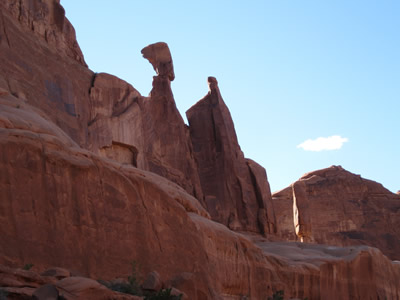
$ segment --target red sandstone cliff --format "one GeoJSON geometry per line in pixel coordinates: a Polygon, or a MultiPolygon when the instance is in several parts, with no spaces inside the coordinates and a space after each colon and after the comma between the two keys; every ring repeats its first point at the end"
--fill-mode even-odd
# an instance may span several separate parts
{"type": "MultiPolygon", "coordinates": [[[[294,243],[272,243],[254,232],[280,233],[286,216],[271,198],[265,170],[253,161],[244,159],[237,141],[230,115],[215,86],[211,86],[211,92],[201,101],[206,109],[192,112],[204,115],[205,121],[215,117],[215,126],[206,122],[204,136],[194,124],[190,136],[175,106],[170,85],[174,77],[172,62],[163,45],[152,46],[143,52],[157,72],[150,97],[143,97],[129,84],[109,74],[95,74],[86,68],[71,26],[64,16],[62,8],[57,1],[1,1],[0,44],[0,194],[0,263],[15,267],[30,262],[39,271],[55,265],[95,278],[109,279],[129,275],[132,260],[140,262],[144,273],[157,270],[164,279],[193,299],[263,299],[282,289],[287,297],[321,299],[399,299],[400,266],[383,255],[379,250],[365,246],[339,247],[294,243]],[[238,233],[212,220],[201,204],[206,204],[213,217],[217,219],[207,197],[221,195],[221,221],[227,225],[232,214],[239,229],[253,231],[238,233]],[[230,187],[226,189],[208,189],[208,183],[204,184],[204,170],[215,167],[207,159],[202,161],[202,156],[222,158],[228,168],[215,168],[211,175],[230,187]],[[169,132],[173,133],[176,148],[164,136],[169,132]],[[197,147],[209,147],[208,152],[200,153],[197,147]],[[196,134],[205,139],[196,141],[196,134]],[[216,133],[210,140],[210,130],[216,133]],[[177,151],[179,157],[170,152],[177,151]]],[[[0,289],[30,293],[48,280],[37,275],[0,267],[0,289]]],[[[98,293],[72,294],[70,299],[97,299],[101,293],[103,299],[126,299],[83,279],[71,278],[68,283],[93,287],[98,293]]]]}
{"type": "Polygon", "coordinates": [[[243,230],[266,233],[273,232],[274,225],[272,207],[268,207],[271,202],[271,194],[265,170],[255,162],[245,159],[244,155],[239,146],[233,122],[229,111],[221,96],[216,78],[208,77],[209,93],[201,100],[187,111],[187,115],[194,152],[204,196],[204,205],[213,219],[226,225],[233,230],[243,230]]]}
{"type": "Polygon", "coordinates": [[[344,246],[364,244],[378,248],[389,257],[396,260],[400,260],[400,196],[389,191],[380,184],[349,172],[337,165],[332,167],[308,173],[303,176],[289,187],[273,195],[273,204],[275,211],[279,211],[277,235],[289,240],[295,240],[296,235],[307,242],[344,246]]]}

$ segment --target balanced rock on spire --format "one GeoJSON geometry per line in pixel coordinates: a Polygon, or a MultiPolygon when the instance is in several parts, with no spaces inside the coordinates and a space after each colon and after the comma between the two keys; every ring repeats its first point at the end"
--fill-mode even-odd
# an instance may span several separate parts
{"type": "Polygon", "coordinates": [[[159,42],[157,43],[151,44],[142,49],[141,52],[143,55],[143,57],[149,60],[157,74],[157,75],[162,76],[167,76],[171,82],[175,77],[172,59],[170,51],[167,43],[163,42],[159,42]]]}

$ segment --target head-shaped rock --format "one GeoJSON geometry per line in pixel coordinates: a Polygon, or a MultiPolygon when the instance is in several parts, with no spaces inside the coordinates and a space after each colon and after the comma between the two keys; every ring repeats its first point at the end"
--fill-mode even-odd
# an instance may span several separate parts
{"type": "Polygon", "coordinates": [[[157,75],[162,76],[167,76],[171,82],[175,78],[172,59],[171,54],[169,48],[167,44],[163,42],[159,42],[157,43],[151,44],[141,50],[143,57],[149,60],[157,74],[157,75]]]}
{"type": "Polygon", "coordinates": [[[211,76],[209,77],[208,78],[208,84],[210,92],[213,90],[218,88],[218,82],[216,78],[211,76]]]}

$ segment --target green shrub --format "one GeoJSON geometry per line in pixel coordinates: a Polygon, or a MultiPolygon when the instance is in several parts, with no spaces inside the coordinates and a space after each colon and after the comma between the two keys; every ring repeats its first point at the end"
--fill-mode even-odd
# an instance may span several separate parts
{"type": "Polygon", "coordinates": [[[141,279],[140,272],[140,268],[137,262],[136,261],[132,261],[131,266],[131,274],[128,278],[129,284],[133,290],[142,292],[141,291],[140,284],[141,279]]]}
{"type": "Polygon", "coordinates": [[[35,265],[31,263],[27,263],[29,264],[25,264],[23,267],[23,270],[29,270],[35,265]]]}
{"type": "Polygon", "coordinates": [[[145,297],[145,300],[181,300],[182,296],[182,295],[177,296],[173,295],[171,295],[171,290],[170,288],[168,289],[163,289],[156,293],[157,294],[150,295],[145,297]]]}
{"type": "MultiPolygon", "coordinates": [[[[128,277],[128,282],[108,282],[101,280],[97,281],[102,284],[111,290],[123,293],[128,294],[139,296],[143,296],[143,291],[140,285],[142,279],[140,275],[140,269],[139,265],[135,260],[131,264],[131,273],[128,277]]],[[[182,295],[176,296],[171,294],[171,289],[163,289],[155,293],[147,291],[145,295],[145,300],[181,300],[182,295]]]]}
{"type": "Polygon", "coordinates": [[[101,280],[97,281],[100,283],[104,285],[111,290],[123,293],[128,294],[139,296],[142,296],[142,291],[140,287],[140,280],[141,282],[139,267],[136,261],[131,262],[131,273],[128,278],[128,282],[105,282],[101,280]]]}
{"type": "Polygon", "coordinates": [[[273,297],[268,297],[268,300],[283,300],[284,298],[284,291],[282,290],[280,290],[276,292],[271,296],[273,297]]]}

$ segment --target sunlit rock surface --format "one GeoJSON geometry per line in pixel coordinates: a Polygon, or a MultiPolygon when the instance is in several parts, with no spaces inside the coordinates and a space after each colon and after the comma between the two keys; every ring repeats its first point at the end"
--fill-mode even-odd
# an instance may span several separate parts
{"type": "MultiPolygon", "coordinates": [[[[278,207],[271,198],[265,170],[253,161],[245,159],[238,144],[230,115],[220,96],[215,79],[210,78],[210,92],[205,98],[205,140],[210,148],[204,158],[216,155],[228,164],[227,168],[216,169],[223,177],[215,179],[229,186],[221,190],[208,189],[208,182],[204,186],[203,168],[197,158],[200,153],[176,108],[171,89],[171,70],[160,65],[173,63],[157,57],[152,63],[158,73],[153,82],[153,89],[149,97],[143,97],[129,84],[109,74],[95,74],[86,67],[73,31],[58,1],[0,1],[0,264],[0,288],[9,294],[28,298],[43,292],[63,294],[67,299],[136,299],[129,296],[115,293],[98,284],[95,279],[129,278],[132,260],[140,263],[142,275],[156,271],[167,285],[182,291],[190,299],[264,299],[281,289],[287,298],[330,299],[399,299],[400,266],[386,257],[377,249],[364,246],[338,247],[300,243],[271,242],[272,237],[278,238],[285,224],[290,237],[289,222],[281,212],[290,200],[290,195],[285,195],[286,203],[278,207]],[[222,224],[215,221],[213,197],[227,192],[237,201],[221,198],[223,209],[218,211],[222,224]],[[208,124],[210,110],[215,114],[216,127],[208,124]],[[30,263],[34,265],[32,272],[15,269],[30,263]],[[209,129],[215,129],[217,140],[209,143],[209,129]],[[232,231],[227,225],[242,232],[232,231]]],[[[388,222],[394,218],[386,212],[394,208],[384,201],[373,200],[374,208],[380,208],[388,222]]],[[[374,183],[367,183],[368,193],[389,195],[374,183]]],[[[311,205],[299,195],[307,195],[307,188],[296,197],[297,207],[311,205]]],[[[312,220],[306,232],[315,233],[312,217],[300,214],[297,220],[312,220]]],[[[372,224],[383,227],[378,233],[385,231],[387,224],[371,220],[372,224]]],[[[294,236],[294,221],[292,212],[292,232],[294,236]]],[[[391,203],[397,203],[396,194],[391,203]]]]}

